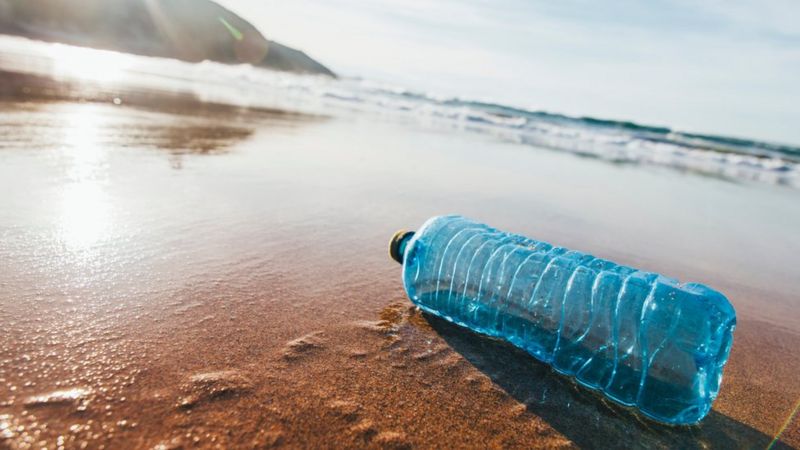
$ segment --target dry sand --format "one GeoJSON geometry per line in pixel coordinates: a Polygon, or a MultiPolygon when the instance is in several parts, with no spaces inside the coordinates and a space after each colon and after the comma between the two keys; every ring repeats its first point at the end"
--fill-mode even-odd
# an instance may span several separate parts
{"type": "MultiPolygon", "coordinates": [[[[0,113],[0,448],[192,448],[196,447],[385,448],[763,448],[769,445],[800,397],[800,323],[792,268],[781,272],[799,246],[787,232],[800,224],[787,210],[799,194],[781,188],[741,186],[679,174],[616,166],[547,151],[540,152],[434,131],[420,131],[354,118],[322,118],[201,105],[188,98],[162,100],[115,92],[85,97],[101,103],[74,102],[69,91],[20,91],[38,81],[17,81],[17,89],[7,82],[0,113]],[[715,285],[729,296],[739,312],[739,324],[720,395],[711,414],[697,427],[665,427],[607,402],[508,345],[479,336],[416,311],[403,293],[399,267],[385,255],[388,239],[397,228],[418,226],[428,215],[459,212],[556,243],[583,249],[615,260],[715,285]],[[784,246],[786,253],[774,253],[742,263],[742,252],[784,246]],[[737,228],[738,214],[755,217],[737,228]],[[683,195],[678,208],[667,199],[683,195]],[[659,201],[667,211],[647,206],[659,201]]],[[[800,447],[800,418],[788,424],[775,448],[800,447]]]]}

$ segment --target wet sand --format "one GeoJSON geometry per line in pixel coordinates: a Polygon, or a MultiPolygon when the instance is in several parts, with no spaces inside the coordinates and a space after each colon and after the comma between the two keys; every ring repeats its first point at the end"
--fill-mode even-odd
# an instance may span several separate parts
{"type": "MultiPolygon", "coordinates": [[[[0,108],[0,446],[11,448],[187,448],[191,447],[390,448],[766,448],[800,399],[800,318],[796,269],[800,253],[798,192],[779,187],[733,183],[674,171],[613,164],[550,151],[522,148],[487,137],[406,126],[364,116],[323,117],[209,106],[183,96],[179,102],[127,92],[72,98],[70,89],[34,94],[6,88],[0,108]],[[664,427],[603,400],[508,345],[476,335],[416,311],[403,293],[399,266],[387,257],[388,240],[396,229],[418,227],[427,217],[454,211],[507,229],[685,280],[705,282],[728,294],[740,319],[720,395],[707,419],[695,427],[664,427]]],[[[800,418],[793,419],[774,448],[800,447],[800,418]]]]}

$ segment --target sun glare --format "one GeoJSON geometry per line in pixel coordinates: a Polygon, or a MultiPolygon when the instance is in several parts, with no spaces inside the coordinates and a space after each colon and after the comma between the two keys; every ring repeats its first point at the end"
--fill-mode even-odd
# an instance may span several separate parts
{"type": "Polygon", "coordinates": [[[101,146],[99,132],[103,129],[105,120],[103,115],[94,110],[95,106],[79,105],[65,114],[67,121],[65,125],[65,156],[70,160],[68,172],[69,182],[64,188],[61,206],[60,224],[62,241],[69,249],[76,250],[87,249],[99,241],[107,234],[109,227],[109,206],[105,189],[105,155],[101,146]]]}
{"type": "Polygon", "coordinates": [[[53,75],[62,78],[73,78],[101,82],[111,82],[118,81],[124,74],[126,69],[130,67],[131,58],[123,54],[108,51],[54,44],[51,48],[49,53],[53,60],[53,75]]]}

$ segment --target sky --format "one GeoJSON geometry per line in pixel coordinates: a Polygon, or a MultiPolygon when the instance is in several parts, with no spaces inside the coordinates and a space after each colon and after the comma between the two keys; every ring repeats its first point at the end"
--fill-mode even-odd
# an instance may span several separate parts
{"type": "Polygon", "coordinates": [[[674,0],[633,1],[523,0],[217,0],[257,26],[269,38],[302,50],[343,76],[354,76],[438,95],[484,100],[530,109],[672,127],[679,130],[758,139],[800,145],[800,2],[793,0],[758,1],[674,0]]]}

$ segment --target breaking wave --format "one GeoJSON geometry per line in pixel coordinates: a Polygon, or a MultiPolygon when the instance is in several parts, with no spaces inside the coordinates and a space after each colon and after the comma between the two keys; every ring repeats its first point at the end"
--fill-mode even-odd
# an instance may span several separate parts
{"type": "Polygon", "coordinates": [[[97,83],[112,83],[144,89],[189,92],[204,101],[242,106],[272,108],[329,115],[366,112],[428,126],[447,127],[460,131],[486,133],[524,145],[540,147],[618,162],[665,166],[729,179],[763,182],[800,188],[800,147],[727,137],[692,133],[628,122],[585,117],[574,117],[461,98],[450,98],[384,85],[361,79],[333,79],[325,77],[295,75],[256,68],[247,65],[233,66],[209,62],[195,64],[166,59],[146,57],[32,41],[20,38],[0,37],[0,71],[23,71],[57,78],[86,78],[97,83]],[[93,78],[94,67],[102,67],[102,77],[93,78]],[[83,62],[86,72],[75,71],[83,62]]]}

